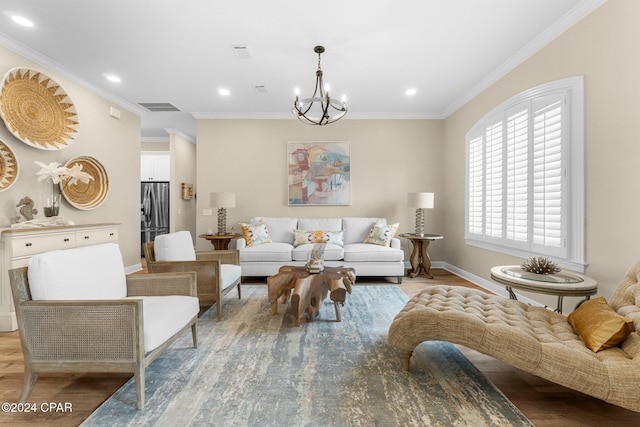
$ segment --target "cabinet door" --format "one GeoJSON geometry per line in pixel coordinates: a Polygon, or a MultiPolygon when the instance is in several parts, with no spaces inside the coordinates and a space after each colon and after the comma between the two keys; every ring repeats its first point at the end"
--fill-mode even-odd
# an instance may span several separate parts
{"type": "Polygon", "coordinates": [[[154,181],[154,163],[153,159],[149,156],[141,156],[141,181],[154,181]]]}
{"type": "Polygon", "coordinates": [[[155,156],[153,164],[154,181],[170,181],[170,159],[169,154],[165,156],[155,156]]]}
{"type": "Polygon", "coordinates": [[[157,154],[141,154],[141,181],[170,181],[170,157],[169,153],[163,153],[157,154]]]}

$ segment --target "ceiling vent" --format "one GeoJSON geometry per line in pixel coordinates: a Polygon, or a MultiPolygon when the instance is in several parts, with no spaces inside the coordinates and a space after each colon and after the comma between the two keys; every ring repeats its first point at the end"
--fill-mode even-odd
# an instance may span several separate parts
{"type": "Polygon", "coordinates": [[[139,103],[139,105],[143,107],[152,112],[163,112],[180,111],[179,109],[170,103],[139,103]]]}
{"type": "Polygon", "coordinates": [[[255,92],[258,94],[265,93],[267,93],[267,90],[265,86],[263,85],[254,85],[253,87],[255,92]]]}
{"type": "Polygon", "coordinates": [[[251,59],[252,57],[251,53],[249,50],[247,45],[243,45],[239,44],[237,45],[231,45],[231,47],[237,59],[242,60],[251,59]]]}

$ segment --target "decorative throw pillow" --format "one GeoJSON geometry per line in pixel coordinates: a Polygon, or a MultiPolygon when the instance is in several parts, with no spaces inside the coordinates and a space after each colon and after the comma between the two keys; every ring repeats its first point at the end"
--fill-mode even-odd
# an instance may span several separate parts
{"type": "Polygon", "coordinates": [[[586,301],[578,308],[570,314],[567,319],[577,333],[588,348],[595,352],[616,346],[626,338],[634,329],[633,320],[618,314],[609,307],[604,297],[600,297],[593,300],[586,301]]]}
{"type": "Polygon", "coordinates": [[[246,242],[246,246],[250,247],[272,242],[267,228],[265,222],[260,222],[259,224],[253,225],[245,223],[240,224],[244,238],[246,242]]]}
{"type": "Polygon", "coordinates": [[[298,246],[303,244],[326,243],[334,244],[340,246],[344,246],[343,237],[343,231],[341,230],[336,231],[318,230],[314,230],[294,229],[294,246],[298,246]]]}
{"type": "Polygon", "coordinates": [[[391,242],[391,238],[395,236],[399,226],[399,223],[395,223],[390,225],[384,225],[376,223],[371,228],[365,239],[364,243],[370,243],[384,246],[389,247],[391,242]]]}

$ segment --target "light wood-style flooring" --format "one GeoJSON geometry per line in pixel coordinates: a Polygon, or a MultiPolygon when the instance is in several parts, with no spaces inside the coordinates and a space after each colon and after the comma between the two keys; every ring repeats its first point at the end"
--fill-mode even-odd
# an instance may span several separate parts
{"type": "MultiPolygon", "coordinates": [[[[536,426],[636,426],[640,425],[640,414],[617,407],[546,381],[470,349],[459,347],[469,360],[497,386],[536,426]]],[[[37,413],[21,414],[0,412],[0,426],[32,426],[44,424],[48,426],[77,426],[129,379],[129,374],[43,374],[39,377],[29,401],[36,403],[37,413]],[[72,403],[72,412],[42,412],[41,403],[72,403]]],[[[21,392],[24,368],[18,332],[0,332],[0,402],[15,402],[21,392]]],[[[405,278],[401,287],[409,296],[413,296],[426,286],[441,284],[472,287],[476,286],[445,270],[433,269],[434,279],[430,280],[423,277],[411,279],[405,278]]],[[[390,284],[383,279],[362,279],[359,284],[390,284]]],[[[263,285],[265,280],[247,280],[246,285],[263,285]]]]}

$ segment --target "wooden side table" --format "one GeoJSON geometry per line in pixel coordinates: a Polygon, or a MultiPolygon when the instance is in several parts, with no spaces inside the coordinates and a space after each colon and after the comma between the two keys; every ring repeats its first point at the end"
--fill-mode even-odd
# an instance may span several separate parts
{"type": "Polygon", "coordinates": [[[215,250],[224,250],[228,249],[229,244],[232,239],[240,237],[240,234],[205,234],[199,235],[199,237],[210,241],[213,246],[215,250]]]}
{"type": "Polygon", "coordinates": [[[398,236],[406,238],[414,245],[410,259],[412,269],[407,271],[407,276],[413,278],[421,274],[423,274],[433,280],[433,276],[430,274],[431,262],[428,252],[428,246],[431,241],[444,239],[442,235],[430,234],[418,235],[414,233],[403,233],[398,236]]]}
{"type": "Polygon", "coordinates": [[[597,282],[591,278],[571,272],[562,272],[552,275],[538,275],[534,273],[529,273],[523,270],[517,265],[506,265],[491,268],[491,278],[506,287],[511,299],[517,300],[517,295],[513,292],[513,288],[532,292],[557,296],[557,308],[554,310],[562,315],[562,305],[564,296],[584,296],[585,298],[577,303],[576,308],[585,301],[590,299],[590,296],[597,293],[597,282]]]}

